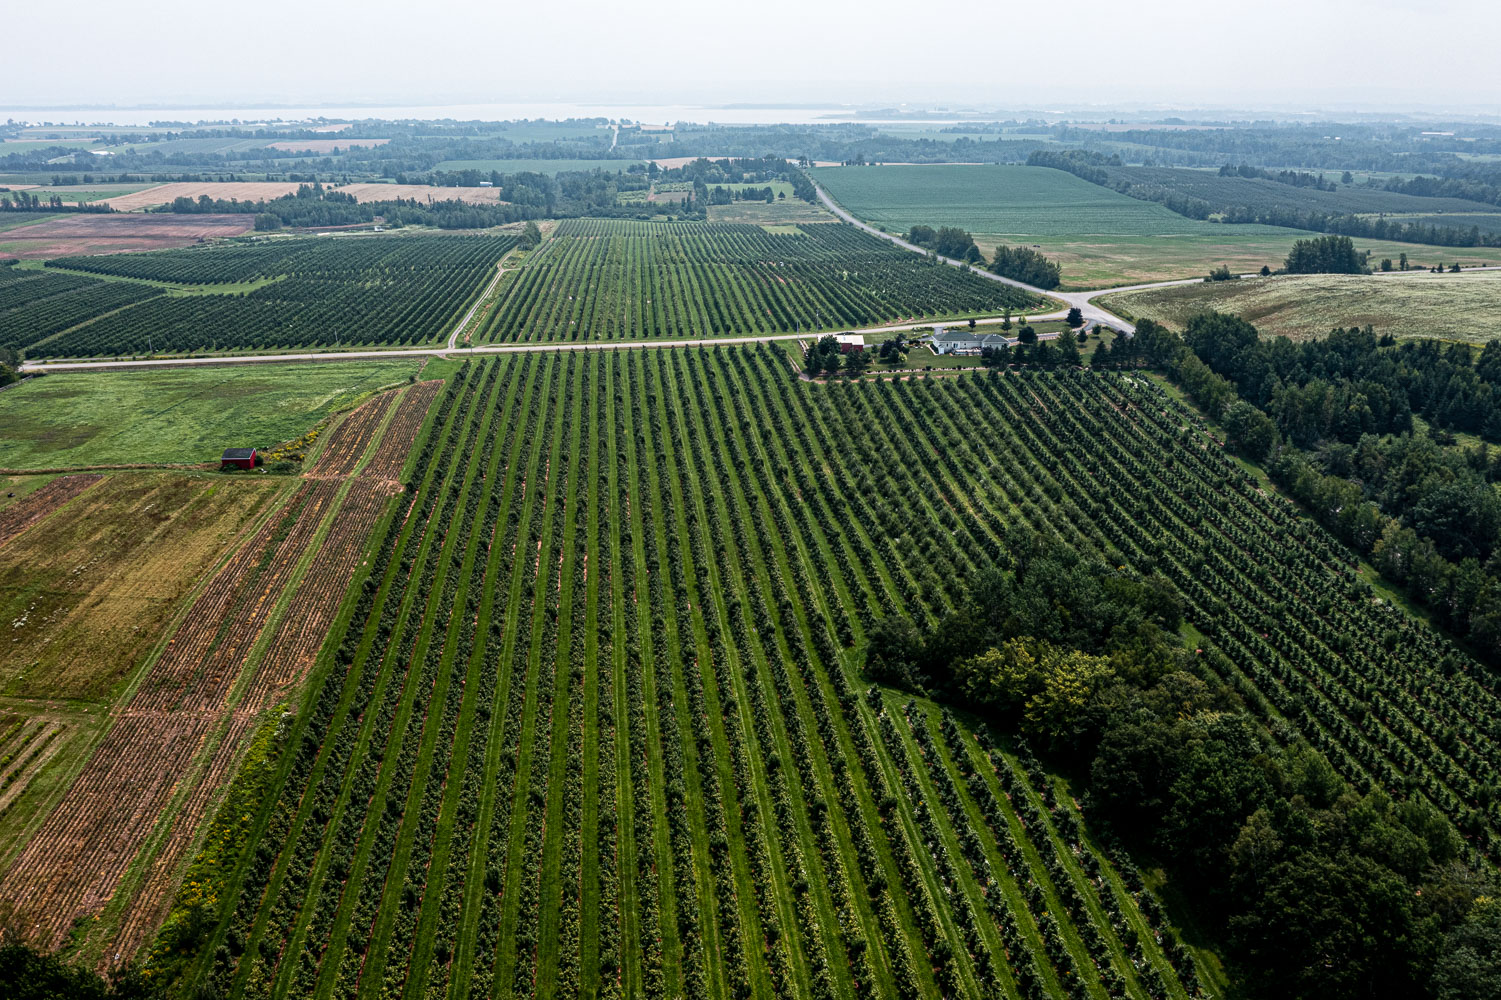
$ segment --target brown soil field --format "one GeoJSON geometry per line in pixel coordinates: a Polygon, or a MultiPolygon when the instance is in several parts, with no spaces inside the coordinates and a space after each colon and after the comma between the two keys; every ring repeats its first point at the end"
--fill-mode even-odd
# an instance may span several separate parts
{"type": "Polygon", "coordinates": [[[160,635],[184,595],[250,521],[285,485],[285,481],[251,479],[219,482],[212,478],[171,473],[135,472],[99,477],[67,477],[54,481],[104,480],[10,542],[0,565],[0,618],[13,624],[0,648],[0,695],[23,698],[65,698],[105,702],[160,635]]]}
{"type": "Polygon", "coordinates": [[[385,393],[361,405],[338,420],[334,428],[322,437],[322,447],[315,462],[306,474],[310,478],[341,478],[351,475],[366,452],[371,441],[380,429],[389,408],[397,399],[397,393],[385,393]]]}
{"type": "MultiPolygon", "coordinates": [[[[335,476],[304,479],[290,495],[279,493],[278,508],[207,580],[158,660],[152,664],[126,705],[114,711],[112,728],[0,879],[0,898],[13,903],[16,919],[35,943],[50,948],[64,942],[79,918],[100,914],[113,899],[119,923],[85,924],[84,937],[103,963],[140,953],[166,913],[201,825],[237,765],[246,737],[266,711],[294,697],[313,664],[380,519],[400,487],[382,474],[368,474],[349,480],[335,476]],[[301,580],[291,586],[297,568],[325,525],[328,530],[301,580]],[[138,873],[121,882],[135,863],[138,873]]],[[[389,429],[408,450],[434,395],[428,383],[372,400],[346,417],[348,446],[325,452],[347,476],[366,451],[386,456],[376,433],[391,405],[399,406],[389,429]]],[[[284,490],[286,480],[235,481],[195,478],[216,493],[260,485],[284,490]]],[[[0,715],[0,761],[14,725],[0,715]]],[[[151,549],[174,553],[176,546],[158,543],[151,549]]],[[[397,459],[385,456],[381,470],[397,459]]]]}
{"type": "Polygon", "coordinates": [[[0,547],[4,545],[104,477],[96,475],[74,475],[61,477],[21,497],[14,503],[0,510],[0,547]]]}
{"type": "Polygon", "coordinates": [[[130,212],[169,203],[180,197],[197,198],[206,195],[215,200],[263,201],[294,193],[300,185],[294,182],[171,182],[94,203],[106,204],[120,212],[130,212]]]}
{"type": "Polygon", "coordinates": [[[253,539],[237,551],[200,594],[191,612],[135,693],[131,703],[133,709],[167,712],[211,711],[222,706],[256,640],[299,561],[336,498],[338,481],[306,481],[274,518],[268,519],[253,539]]]}
{"type": "Polygon", "coordinates": [[[207,239],[244,235],[253,227],[253,216],[246,214],[149,215],[139,214],[100,215],[81,213],[51,219],[0,233],[0,257],[15,257],[25,259],[170,248],[189,245],[207,239]]]}
{"type": "Polygon", "coordinates": [[[424,203],[449,200],[458,200],[478,204],[502,204],[499,188],[459,187],[437,187],[428,185],[368,183],[353,183],[335,189],[353,195],[360,203],[398,199],[409,199],[424,203]]]}
{"type": "Polygon", "coordinates": [[[362,474],[366,477],[375,477],[394,483],[398,482],[417,435],[432,404],[443,384],[443,380],[431,380],[416,384],[405,391],[384,436],[362,474]]]}
{"type": "Polygon", "coordinates": [[[349,138],[345,139],[315,140],[293,140],[268,143],[268,148],[294,153],[309,152],[320,155],[326,155],[335,151],[358,147],[369,148],[390,143],[390,138],[349,138]]]}

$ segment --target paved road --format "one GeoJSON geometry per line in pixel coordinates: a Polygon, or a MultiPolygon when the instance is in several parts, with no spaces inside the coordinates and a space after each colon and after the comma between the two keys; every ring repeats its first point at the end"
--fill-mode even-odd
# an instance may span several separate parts
{"type": "MultiPolygon", "coordinates": [[[[438,356],[461,356],[539,351],[602,350],[654,347],[685,347],[790,340],[814,336],[809,332],[726,338],[720,337],[672,341],[598,342],[544,342],[459,348],[456,344],[459,335],[505,270],[499,268],[495,278],[453,331],[444,347],[405,349],[380,349],[359,351],[116,361],[72,361],[49,363],[24,362],[21,372],[127,369],[239,363],[260,363],[438,356]]],[[[1135,325],[1093,302],[1095,298],[1106,294],[1201,283],[1202,277],[1136,284],[1079,292],[1049,291],[980,269],[970,269],[975,275],[1079,308],[1087,323],[1099,323],[1132,336],[1135,325]]],[[[835,202],[821,186],[814,185],[820,199],[834,215],[862,230],[916,253],[927,255],[929,251],[857,219],[835,202]]],[[[929,321],[848,331],[863,334],[907,332],[935,324],[929,321]]],[[[1027,316],[1031,320],[1058,320],[1066,317],[1066,308],[1027,316]]],[[[1426,271],[1376,272],[1385,276],[1412,276],[1430,273],[1426,271]]],[[[1469,268],[1462,272],[1501,270],[1501,265],[1469,268]]],[[[963,261],[939,256],[944,263],[961,268],[963,261]]],[[[981,323],[1001,321],[1003,316],[976,319],[981,323]]]]}
{"type": "MultiPolygon", "coordinates": [[[[1046,290],[981,269],[972,268],[970,272],[983,278],[1066,303],[1070,307],[1079,307],[1086,322],[1103,324],[1130,335],[1135,333],[1134,324],[1091,302],[1094,298],[1110,292],[1146,289],[1198,283],[1202,278],[1194,278],[1134,285],[1080,292],[1062,292],[1046,290]]],[[[822,187],[814,184],[819,198],[828,209],[841,219],[875,236],[917,253],[928,254],[927,250],[899,237],[876,228],[858,219],[840,206],[822,187]]],[[[1037,319],[1064,318],[1066,309],[1030,317],[1037,319]]],[[[939,260],[956,267],[963,266],[964,261],[938,256],[939,260]]]]}

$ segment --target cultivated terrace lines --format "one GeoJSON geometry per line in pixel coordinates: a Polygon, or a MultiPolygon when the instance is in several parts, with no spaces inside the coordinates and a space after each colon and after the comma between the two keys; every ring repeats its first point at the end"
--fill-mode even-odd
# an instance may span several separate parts
{"type": "MultiPolygon", "coordinates": [[[[258,716],[296,694],[332,624],[378,523],[392,505],[393,479],[401,470],[388,456],[375,476],[353,475],[365,454],[376,447],[383,417],[396,395],[374,399],[345,420],[310,478],[296,486],[204,585],[77,778],[0,881],[0,893],[14,902],[31,938],[44,947],[55,947],[78,917],[97,913],[112,899],[131,865],[144,864],[140,878],[126,887],[132,894],[115,942],[103,945],[104,962],[139,951],[163,916],[187,850],[216,793],[232,772],[258,716]]],[[[99,476],[71,476],[57,480],[12,510],[32,513],[93,484],[99,476]]],[[[386,456],[409,453],[420,428],[420,417],[406,416],[385,431],[386,456]]],[[[415,396],[421,414],[431,402],[431,389],[415,396]]]]}

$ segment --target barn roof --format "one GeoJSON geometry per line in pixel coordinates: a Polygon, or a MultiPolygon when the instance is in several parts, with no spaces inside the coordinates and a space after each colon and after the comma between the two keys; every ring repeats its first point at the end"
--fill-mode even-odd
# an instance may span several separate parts
{"type": "Polygon", "coordinates": [[[228,448],[223,453],[220,461],[239,460],[245,460],[253,458],[255,453],[256,448],[228,448]]]}

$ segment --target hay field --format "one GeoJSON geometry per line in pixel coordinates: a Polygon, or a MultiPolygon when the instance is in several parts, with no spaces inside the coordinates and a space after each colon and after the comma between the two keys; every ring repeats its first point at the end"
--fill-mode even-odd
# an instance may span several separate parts
{"type": "Polygon", "coordinates": [[[501,204],[500,188],[458,187],[440,187],[412,184],[354,183],[338,187],[338,191],[352,195],[361,203],[398,199],[412,199],[424,203],[452,200],[458,200],[481,205],[501,204]]]}
{"type": "Polygon", "coordinates": [[[297,140],[279,141],[268,143],[267,148],[293,153],[308,152],[320,155],[327,155],[337,150],[341,151],[356,147],[369,148],[390,143],[390,138],[374,138],[368,139],[350,138],[344,139],[297,140]]]}
{"type": "Polygon", "coordinates": [[[129,212],[169,203],[180,197],[196,199],[205,195],[215,200],[259,201],[272,199],[295,192],[300,185],[294,182],[171,182],[122,196],[102,199],[98,203],[107,204],[119,212],[129,212]]]}
{"type": "Polygon", "coordinates": [[[249,521],[288,484],[277,476],[224,482],[214,477],[163,472],[116,473],[60,506],[9,543],[0,570],[0,613],[11,626],[0,652],[0,693],[9,698],[111,700],[126,674],[160,635],[179,600],[249,521]]]}
{"type": "Polygon", "coordinates": [[[1263,335],[1306,339],[1327,334],[1333,326],[1373,326],[1377,333],[1390,333],[1399,337],[1432,337],[1480,344],[1497,335],[1490,320],[1501,313],[1501,270],[1454,274],[1415,272],[1361,276],[1331,275],[1288,275],[1158,289],[1104,296],[1097,301],[1108,308],[1121,310],[1138,320],[1150,318],[1181,330],[1191,316],[1210,309],[1239,315],[1256,325],[1263,335]]]}

